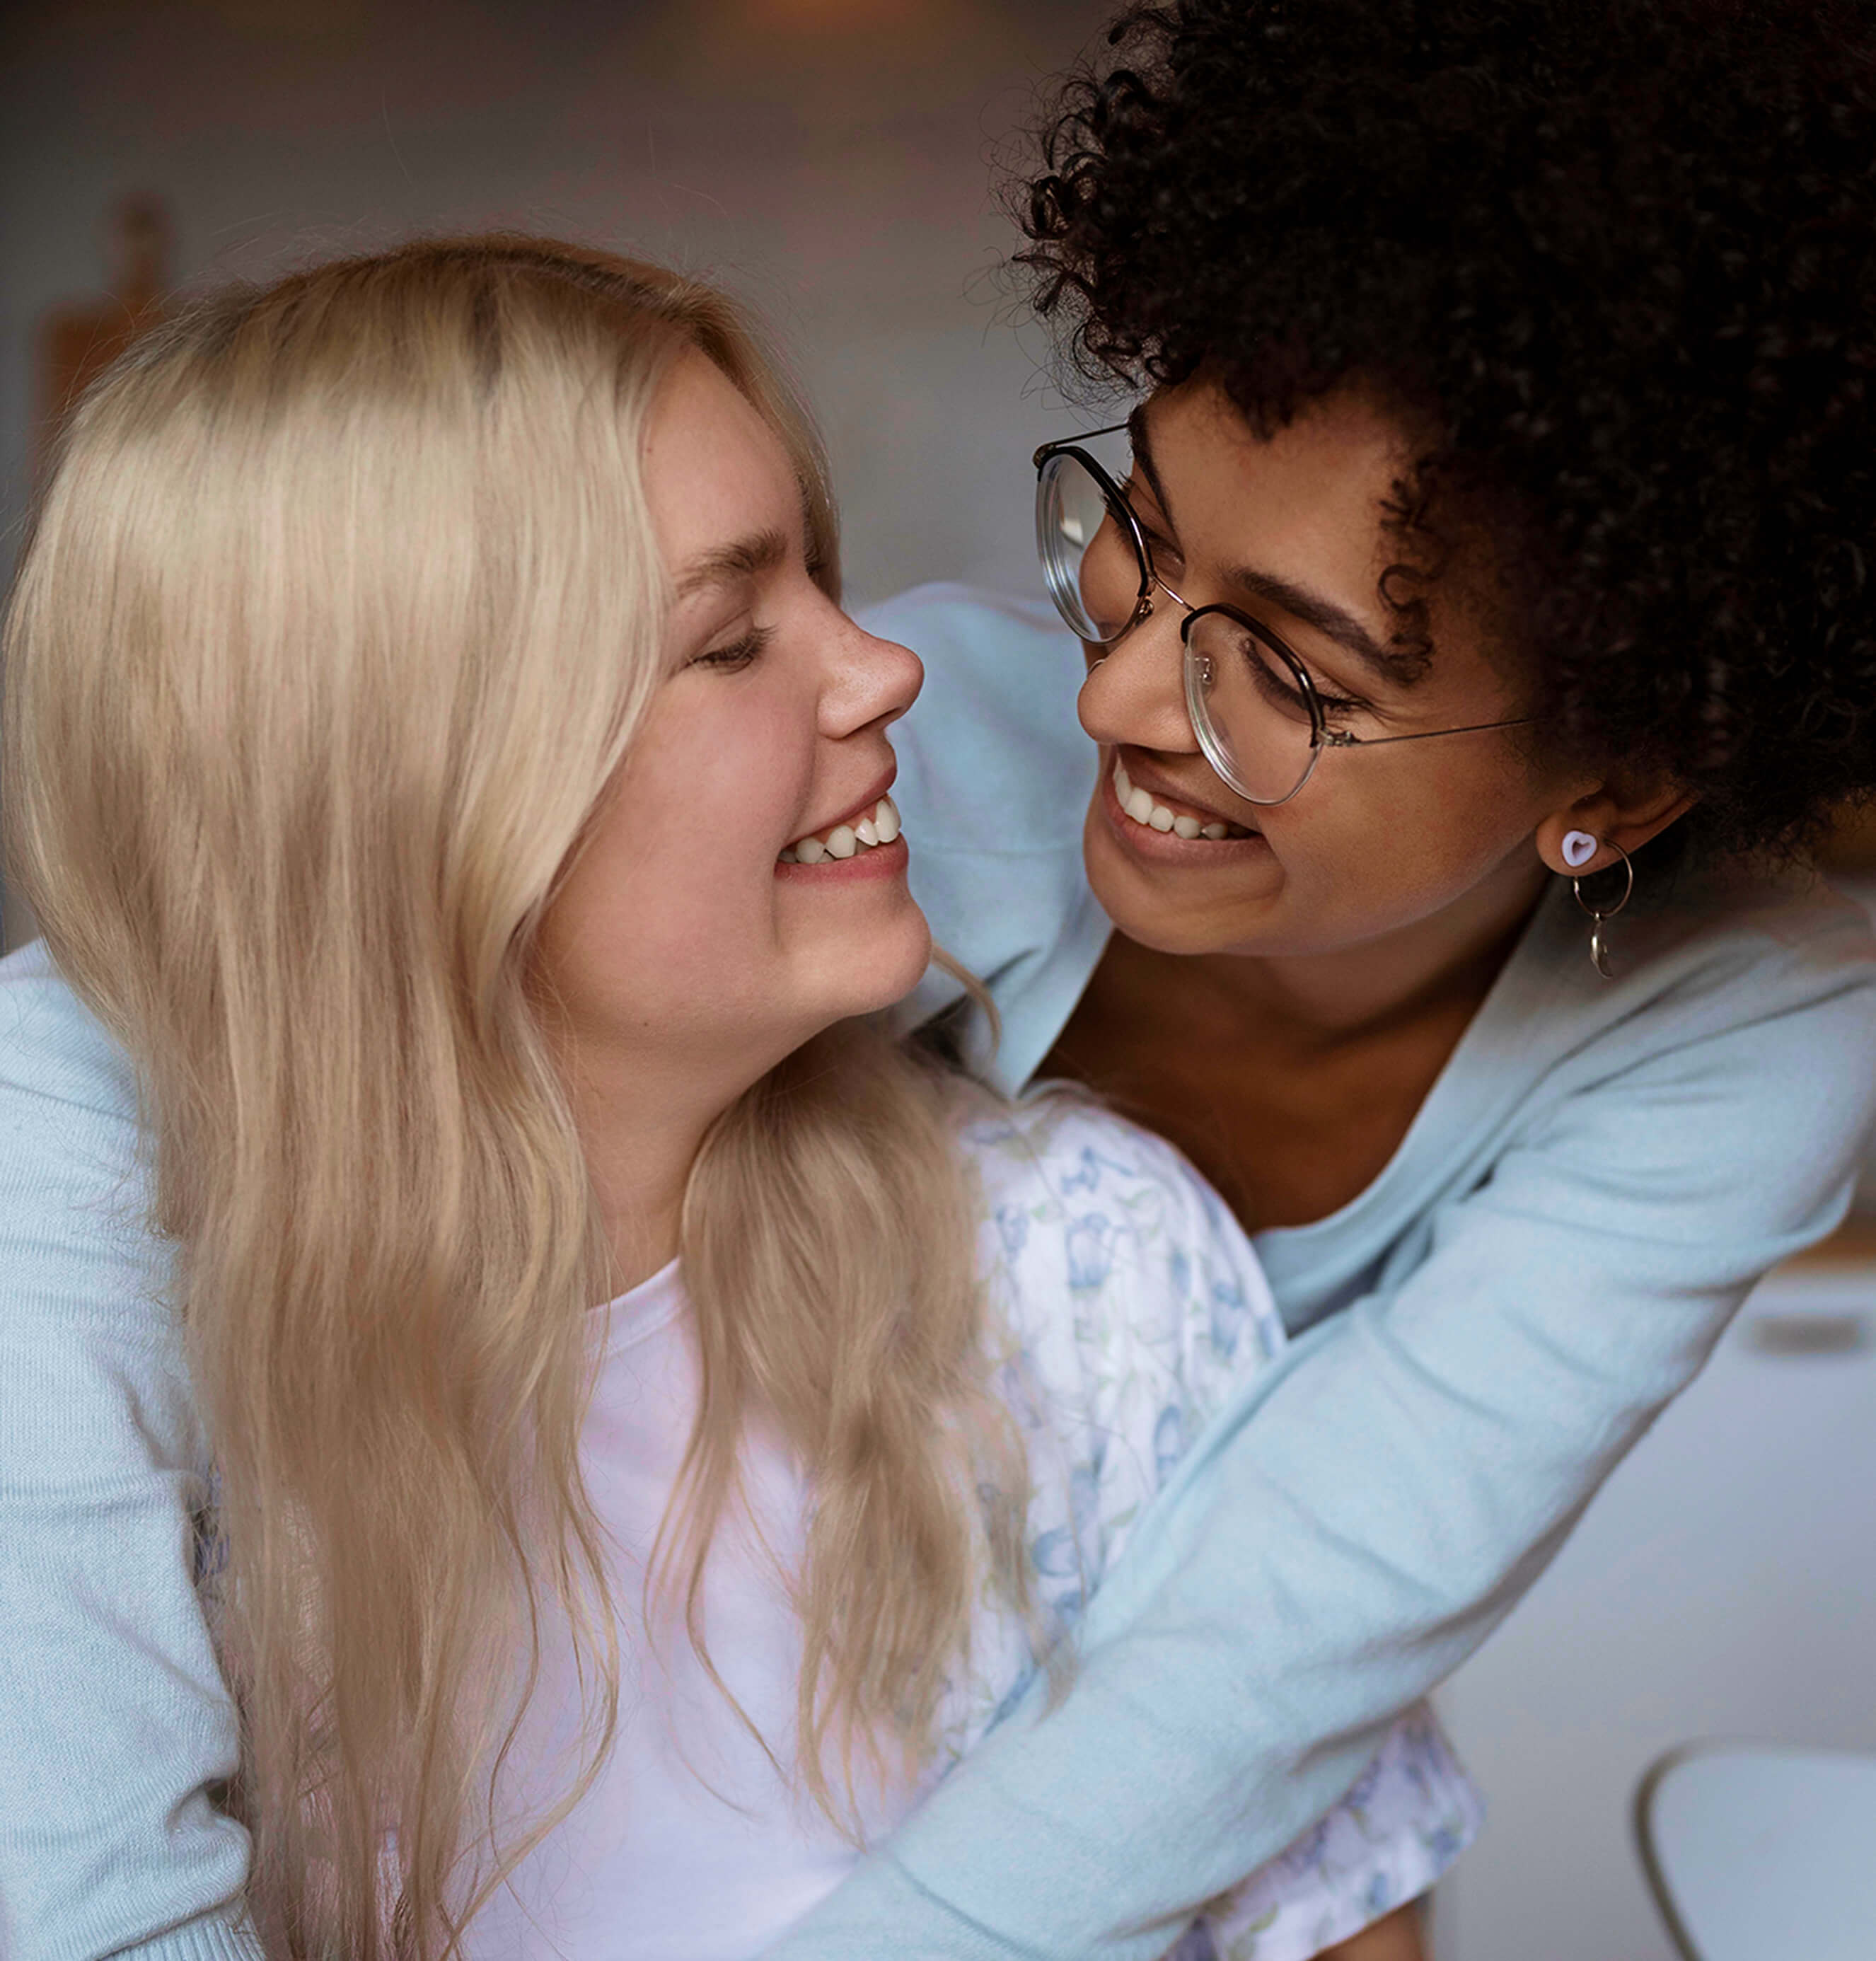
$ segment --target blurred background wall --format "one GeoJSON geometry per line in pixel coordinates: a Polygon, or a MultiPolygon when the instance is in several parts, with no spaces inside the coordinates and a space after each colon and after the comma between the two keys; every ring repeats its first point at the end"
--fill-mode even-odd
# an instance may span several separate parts
{"type": "MultiPolygon", "coordinates": [[[[0,24],[0,579],[11,575],[52,368],[123,324],[139,300],[119,219],[126,199],[159,199],[170,229],[155,279],[159,294],[227,276],[270,277],[314,257],[364,248],[410,232],[504,225],[563,232],[679,264],[728,285],[767,315],[805,382],[828,434],[845,513],[849,597],[862,603],[926,578],[958,578],[1023,590],[1033,585],[1029,450],[1078,424],[1046,380],[1045,337],[1019,324],[994,271],[1013,235],[993,195],[994,170],[1033,113],[1038,84],[1093,39],[1109,8],[1099,0],[11,0],[0,24]]],[[[8,907],[6,944],[17,944],[30,923],[8,907]]]]}

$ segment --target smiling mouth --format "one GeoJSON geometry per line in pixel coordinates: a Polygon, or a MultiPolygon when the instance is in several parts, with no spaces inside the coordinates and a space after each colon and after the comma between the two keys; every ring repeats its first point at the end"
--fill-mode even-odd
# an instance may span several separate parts
{"type": "Polygon", "coordinates": [[[901,815],[889,796],[880,797],[876,805],[853,821],[838,823],[818,833],[808,834],[784,847],[778,855],[778,863],[815,865],[829,859],[845,860],[893,843],[901,834],[901,815]]]}
{"type": "Polygon", "coordinates": [[[1176,812],[1157,801],[1145,789],[1134,785],[1116,751],[1112,779],[1116,800],[1122,814],[1140,827],[1173,834],[1185,840],[1219,841],[1245,838],[1255,834],[1246,827],[1210,817],[1201,818],[1187,812],[1176,812]]]}

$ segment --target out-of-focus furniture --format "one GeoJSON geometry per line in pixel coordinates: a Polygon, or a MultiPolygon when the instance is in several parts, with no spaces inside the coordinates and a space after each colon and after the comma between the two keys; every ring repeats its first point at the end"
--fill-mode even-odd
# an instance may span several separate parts
{"type": "Polygon", "coordinates": [[[1650,1768],[1637,1794],[1635,1821],[1640,1856],[1660,1910],[1686,1961],[1866,1961],[1876,1950],[1876,1755],[1717,1743],[1672,1752],[1650,1768]]]}
{"type": "MultiPolygon", "coordinates": [[[[1772,1276],[1747,1304],[1707,1369],[1619,1469],[1549,1571],[1486,1647],[1440,1693],[1441,1714],[1483,1794],[1488,1816],[1480,1838],[1435,1893],[1434,1946],[1439,1961],[1681,1961],[1653,1903],[1628,1829],[1629,1800],[1647,1767],[1689,1736],[1744,1735],[1876,1752],[1876,1265],[1846,1245],[1847,1264],[1813,1263],[1772,1276]]],[[[1762,1961],[1817,1961],[1801,1945],[1785,1943],[1762,1961]]],[[[1861,1952],[1876,1957],[1876,1921],[1861,1952]]]]}
{"type": "MultiPolygon", "coordinates": [[[[35,476],[43,477],[62,419],[86,387],[139,336],[161,320],[168,299],[171,226],[164,202],[153,196],[137,196],[120,199],[110,215],[106,292],[101,295],[55,307],[45,314],[38,325],[35,381],[37,400],[33,446],[35,476]]],[[[0,955],[9,952],[35,936],[37,926],[25,901],[0,883],[0,955]]]]}
{"type": "Polygon", "coordinates": [[[136,196],[122,199],[112,216],[107,293],[104,298],[56,307],[45,316],[40,327],[38,441],[43,453],[66,410],[91,382],[139,336],[161,318],[168,297],[171,227],[164,205],[155,197],[136,196]]]}

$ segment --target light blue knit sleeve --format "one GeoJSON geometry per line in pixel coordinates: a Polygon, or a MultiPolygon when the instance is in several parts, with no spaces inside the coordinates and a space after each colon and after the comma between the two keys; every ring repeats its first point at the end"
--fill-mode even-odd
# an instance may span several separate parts
{"type": "MultiPolygon", "coordinates": [[[[1002,1020],[994,1057],[975,1051],[1001,1088],[1014,1094],[1034,1073],[1083,990],[1112,929],[1084,877],[1081,841],[1099,753],[1077,725],[1074,703],[1085,669],[1081,650],[1048,605],[943,584],[914,588],[861,615],[867,630],[911,646],[925,662],[926,684],[909,714],[890,732],[900,765],[893,794],[901,810],[910,855],[909,883],[940,945],[987,984],[1002,1020]]],[[[906,1025],[917,1025],[958,996],[958,984],[936,968],[901,1012],[906,1025]]]]}
{"type": "MultiPolygon", "coordinates": [[[[1286,1346],[1286,1332],[1254,1248],[1217,1194],[1168,1143],[1077,1095],[1049,1092],[965,1127],[962,1139],[983,1195],[982,1267],[1003,1348],[996,1380],[1030,1459],[1027,1542],[1035,1614],[1072,1650],[1075,1629],[1152,1500],[1232,1394],[1271,1367],[1286,1346]]],[[[1480,1801],[1429,1711],[1421,1707],[1395,1723],[1348,1793],[1294,1844],[1207,1907],[1179,1952],[1224,1961],[1305,1961],[1430,1889],[1477,1833],[1480,1801]]],[[[968,1755],[1035,1668],[1032,1643],[1005,1609],[992,1628],[974,1629],[968,1712],[956,1741],[959,1758],[968,1755]]]]}
{"type": "Polygon", "coordinates": [[[1835,1223],[1847,1201],[1851,1165],[1876,1109],[1876,997],[1867,935],[1763,942],[1689,978],[1645,1027],[1613,1019],[1565,1070],[1571,1088],[1533,1111],[1482,1181],[1428,1220],[1421,1244],[1379,1288],[1313,1328],[1227,1405],[1154,1500],[1083,1620],[1078,1679],[1052,1712],[1035,1693],[947,1778],[901,1830],[774,1950],[771,1960],[1157,1961],[1201,1904],[1328,1813],[1369,1761],[1381,1727],[1469,1655],[1543,1569],[1607,1472],[1702,1363],[1755,1277],[1835,1223]]]}
{"type": "Polygon", "coordinates": [[[235,1768],[236,1724],[192,1581],[196,1515],[206,1498],[206,1451],[190,1398],[174,1319],[161,1303],[162,1252],[142,1227],[132,1083],[124,1060],[32,945],[0,963],[0,1952],[11,1961],[90,1961],[107,1954],[147,1961],[258,1961],[260,1950],[241,1912],[248,1857],[245,1832],[216,1809],[212,1790],[235,1768]]]}

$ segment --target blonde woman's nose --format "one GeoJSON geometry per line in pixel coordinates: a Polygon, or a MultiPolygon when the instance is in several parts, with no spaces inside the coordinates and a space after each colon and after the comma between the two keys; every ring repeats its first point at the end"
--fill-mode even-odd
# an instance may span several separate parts
{"type": "Polygon", "coordinates": [[[842,615],[842,628],[830,648],[829,669],[822,696],[823,731],[831,735],[845,735],[869,724],[897,719],[911,707],[923,686],[924,668],[917,655],[905,646],[870,634],[842,615]]]}

